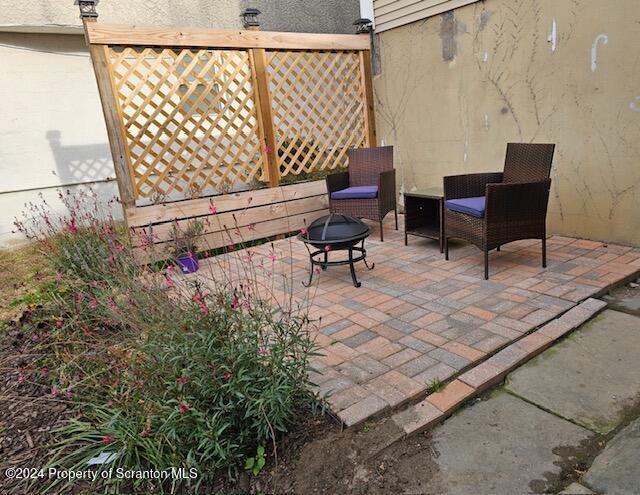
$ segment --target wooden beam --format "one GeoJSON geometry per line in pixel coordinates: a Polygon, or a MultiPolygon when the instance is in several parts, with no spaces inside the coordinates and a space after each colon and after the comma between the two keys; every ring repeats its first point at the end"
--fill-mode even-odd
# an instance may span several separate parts
{"type": "Polygon", "coordinates": [[[176,219],[188,218],[210,214],[210,205],[214,204],[218,214],[282,202],[322,195],[326,195],[326,184],[324,180],[318,180],[282,186],[275,188],[268,188],[257,190],[237,192],[223,195],[147,206],[131,207],[126,209],[126,219],[130,227],[145,227],[151,224],[170,222],[176,219]]]}
{"type": "MultiPolygon", "coordinates": [[[[125,209],[135,204],[136,192],[132,178],[132,172],[121,112],[120,106],[116,98],[115,86],[111,72],[108,55],[108,47],[99,45],[89,45],[90,56],[93,66],[103,111],[119,192],[121,201],[125,209]]],[[[84,24],[85,30],[85,37],[88,38],[88,30],[97,24],[91,20],[85,20],[84,24]]]]}
{"type": "MultiPolygon", "coordinates": [[[[213,215],[209,213],[206,217],[197,217],[203,224],[203,235],[218,232],[234,232],[238,229],[254,225],[271,220],[313,212],[319,210],[325,210],[329,207],[327,195],[308,197],[291,201],[261,206],[213,215]]],[[[144,243],[143,239],[153,237],[153,243],[170,242],[174,223],[168,222],[151,226],[132,228],[136,235],[132,236],[132,244],[137,247],[144,243]],[[141,234],[146,234],[145,238],[141,234]]],[[[187,217],[176,218],[183,227],[192,219],[187,217]]]]}
{"type": "MultiPolygon", "coordinates": [[[[249,227],[240,227],[237,232],[215,232],[201,236],[199,243],[199,250],[209,250],[234,244],[241,248],[242,243],[257,239],[274,236],[283,233],[296,231],[309,224],[316,219],[328,214],[329,210],[325,209],[258,223],[249,227]]],[[[153,250],[138,247],[133,250],[136,260],[140,263],[146,263],[170,258],[171,242],[155,244],[153,250]]]]}
{"type": "MultiPolygon", "coordinates": [[[[368,147],[377,147],[377,138],[375,120],[374,98],[373,93],[371,56],[369,51],[360,51],[360,60],[361,82],[365,107],[365,130],[367,138],[367,143],[368,147]]],[[[368,40],[369,36],[359,35],[368,40]]]]}
{"type": "Polygon", "coordinates": [[[267,72],[267,66],[266,53],[265,49],[252,49],[250,52],[250,62],[252,65],[252,71],[256,105],[259,116],[259,124],[261,136],[264,140],[264,146],[262,150],[264,166],[268,182],[270,187],[278,187],[280,179],[280,173],[278,163],[278,148],[274,125],[272,107],[272,100],[269,85],[269,76],[267,72]]]}
{"type": "Polygon", "coordinates": [[[88,39],[91,44],[108,45],[174,46],[193,47],[286,49],[303,50],[370,50],[368,37],[357,35],[275,32],[266,32],[250,30],[216,30],[192,28],[142,26],[130,25],[116,25],[91,23],[86,26],[88,39]]]}

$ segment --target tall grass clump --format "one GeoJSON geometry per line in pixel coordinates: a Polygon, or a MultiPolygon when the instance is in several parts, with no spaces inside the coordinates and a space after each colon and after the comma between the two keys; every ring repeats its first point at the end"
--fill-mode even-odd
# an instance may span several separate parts
{"type": "MultiPolygon", "coordinates": [[[[42,252],[56,273],[55,285],[33,324],[33,336],[42,351],[39,373],[45,368],[52,385],[48,393],[72,401],[77,413],[57,430],[59,443],[48,465],[61,469],[87,470],[87,462],[101,455],[109,461],[91,469],[124,473],[149,471],[149,477],[136,479],[97,476],[93,489],[110,493],[124,488],[133,493],[202,493],[222,473],[234,475],[256,448],[273,445],[294,423],[299,414],[315,409],[317,403],[308,381],[309,361],[316,351],[310,333],[311,323],[305,311],[308,294],[292,294],[291,282],[279,274],[277,253],[271,249],[236,250],[241,243],[233,241],[234,248],[192,278],[182,276],[172,265],[153,271],[136,263],[126,232],[110,212],[111,204],[102,205],[92,193],[59,195],[69,213],[54,216],[47,204],[30,205],[24,218],[15,222],[18,229],[41,246],[42,252]]],[[[40,487],[47,490],[69,488],[55,482],[40,487]]]]}

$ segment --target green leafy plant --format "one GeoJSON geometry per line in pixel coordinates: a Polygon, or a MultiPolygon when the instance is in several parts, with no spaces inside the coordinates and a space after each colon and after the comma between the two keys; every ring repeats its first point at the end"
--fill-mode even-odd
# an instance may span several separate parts
{"type": "Polygon", "coordinates": [[[445,388],[446,384],[438,378],[434,378],[428,385],[427,389],[429,394],[430,393],[435,393],[440,391],[445,388]]]}
{"type": "MultiPolygon", "coordinates": [[[[247,454],[257,447],[275,441],[294,424],[300,412],[315,411],[320,407],[309,381],[310,359],[316,352],[307,314],[287,295],[278,299],[268,284],[258,282],[258,273],[268,281],[279,260],[275,252],[232,251],[222,259],[219,271],[202,272],[197,282],[181,277],[170,264],[162,272],[137,265],[124,235],[111,216],[99,220],[76,213],[70,230],[71,219],[47,213],[24,223],[29,234],[43,243],[43,253],[57,270],[53,289],[27,323],[33,340],[46,349],[33,371],[23,370],[24,375],[46,369],[51,387],[46,394],[70,402],[78,413],[56,430],[58,444],[48,466],[63,469],[85,469],[87,461],[101,454],[113,454],[113,459],[101,469],[162,470],[174,468],[197,473],[197,477],[165,480],[97,478],[93,491],[140,493],[199,493],[221,472],[236,473],[247,463],[247,454]],[[73,242],[85,246],[79,250],[70,248],[73,242]],[[45,227],[37,231],[38,218],[45,227]]],[[[50,484],[34,485],[30,492],[69,488],[69,482],[58,479],[50,484]]],[[[266,463],[264,448],[258,448],[250,470],[259,473],[266,463]]]]}
{"type": "Polygon", "coordinates": [[[257,448],[256,455],[246,459],[244,469],[252,472],[254,476],[258,476],[263,468],[266,462],[265,455],[265,449],[263,445],[259,445],[257,448]]]}

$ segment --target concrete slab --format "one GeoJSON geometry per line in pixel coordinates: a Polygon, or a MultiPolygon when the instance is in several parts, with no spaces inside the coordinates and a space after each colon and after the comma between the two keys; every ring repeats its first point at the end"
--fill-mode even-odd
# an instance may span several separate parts
{"type": "Polygon", "coordinates": [[[637,281],[615,289],[605,296],[603,298],[611,308],[620,311],[635,315],[640,317],[640,279],[637,281]]]}
{"type": "Polygon", "coordinates": [[[432,439],[436,454],[435,459],[438,468],[435,474],[419,492],[455,495],[467,495],[471,493],[502,495],[512,495],[516,493],[544,493],[557,479],[561,469],[555,463],[560,464],[561,458],[556,453],[560,448],[577,446],[592,435],[589,431],[546,412],[504,392],[496,392],[488,400],[477,403],[463,410],[433,430],[432,439]]]}
{"type": "Polygon", "coordinates": [[[640,418],[636,420],[618,432],[601,453],[597,456],[587,474],[583,477],[583,481],[598,492],[605,493],[609,495],[625,495],[638,493],[640,489],[640,418]]]}
{"type": "Polygon", "coordinates": [[[572,483],[569,486],[559,493],[559,495],[595,495],[595,493],[582,485],[576,482],[572,483]]]}
{"type": "Polygon", "coordinates": [[[606,310],[578,330],[567,339],[548,350],[508,376],[506,389],[542,407],[599,433],[607,433],[615,428],[622,421],[625,409],[631,406],[637,396],[637,385],[640,381],[640,318],[612,310],[606,310]]]}

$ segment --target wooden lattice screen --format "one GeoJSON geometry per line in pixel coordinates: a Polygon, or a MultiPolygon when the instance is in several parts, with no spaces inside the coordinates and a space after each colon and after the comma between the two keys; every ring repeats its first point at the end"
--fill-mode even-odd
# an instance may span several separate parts
{"type": "MultiPolygon", "coordinates": [[[[368,36],[207,30],[106,25],[85,21],[85,32],[98,82],[121,197],[130,228],[141,229],[160,245],[168,241],[168,223],[176,219],[206,216],[212,196],[232,192],[237,198],[231,203],[246,211],[240,191],[279,186],[281,177],[344,166],[348,148],[376,145],[368,36]]],[[[274,203],[305,199],[304,203],[278,210],[287,223],[272,224],[279,217],[267,216],[273,227],[252,228],[248,238],[290,231],[326,212],[326,200],[321,184],[299,190],[284,188],[274,203]]],[[[214,247],[225,244],[220,235],[220,221],[203,234],[214,247]]],[[[258,210],[246,216],[246,226],[262,220],[258,210]]]]}

